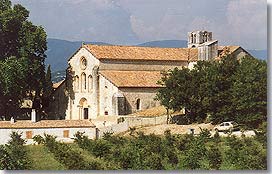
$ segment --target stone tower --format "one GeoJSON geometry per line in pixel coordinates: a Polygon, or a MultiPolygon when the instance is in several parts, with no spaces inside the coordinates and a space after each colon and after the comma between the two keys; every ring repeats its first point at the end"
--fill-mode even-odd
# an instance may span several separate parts
{"type": "Polygon", "coordinates": [[[212,32],[204,31],[194,31],[188,33],[188,48],[198,48],[198,60],[210,60],[215,58],[218,54],[218,41],[216,40],[212,40],[212,32]]]}
{"type": "Polygon", "coordinates": [[[201,44],[205,43],[206,42],[212,41],[212,32],[204,31],[192,31],[194,32],[189,32],[188,35],[188,48],[192,48],[197,47],[201,44]]]}

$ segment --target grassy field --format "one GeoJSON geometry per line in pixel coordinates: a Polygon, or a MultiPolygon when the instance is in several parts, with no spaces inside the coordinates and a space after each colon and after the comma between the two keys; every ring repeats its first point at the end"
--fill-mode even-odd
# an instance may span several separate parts
{"type": "Polygon", "coordinates": [[[30,145],[26,146],[28,152],[27,154],[29,155],[29,159],[31,159],[31,169],[36,170],[64,170],[66,169],[65,166],[60,163],[55,159],[53,154],[49,152],[45,146],[41,145],[30,145]]]}

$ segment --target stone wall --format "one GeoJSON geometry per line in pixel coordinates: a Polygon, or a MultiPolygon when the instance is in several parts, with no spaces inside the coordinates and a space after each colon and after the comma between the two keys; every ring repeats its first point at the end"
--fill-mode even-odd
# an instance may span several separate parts
{"type": "Polygon", "coordinates": [[[118,115],[118,102],[114,102],[113,97],[116,94],[118,94],[118,88],[109,81],[104,77],[101,75],[100,74],[99,87],[100,107],[99,115],[118,115]]]}
{"type": "Polygon", "coordinates": [[[97,138],[102,138],[105,132],[106,134],[107,132],[114,133],[119,133],[124,132],[129,130],[129,128],[136,127],[149,126],[162,124],[166,124],[167,122],[167,116],[151,117],[147,118],[141,117],[128,117],[124,116],[124,122],[122,122],[117,124],[109,125],[111,126],[99,127],[97,130],[97,138]]]}
{"type": "Polygon", "coordinates": [[[68,107],[69,102],[69,98],[68,94],[66,90],[66,84],[64,81],[56,90],[53,94],[53,100],[50,104],[50,113],[49,111],[50,116],[52,116],[56,119],[65,119],[66,114],[68,107]]]}
{"type": "Polygon", "coordinates": [[[73,139],[70,138],[74,138],[74,134],[79,131],[80,132],[85,132],[85,136],[86,134],[89,138],[94,139],[96,138],[96,128],[36,128],[16,129],[6,129],[0,128],[0,144],[7,144],[10,139],[10,135],[13,131],[14,132],[22,133],[22,138],[26,140],[26,144],[31,144],[34,142],[32,138],[36,135],[40,135],[43,136],[45,132],[45,134],[49,134],[55,136],[57,136],[57,140],[60,141],[69,142],[73,142],[73,139]]]}
{"type": "Polygon", "coordinates": [[[250,55],[241,48],[237,49],[233,54],[233,56],[239,60],[245,56],[248,55],[250,55]]]}
{"type": "Polygon", "coordinates": [[[140,110],[144,110],[149,108],[159,106],[159,101],[155,101],[154,99],[156,95],[157,91],[158,88],[119,88],[120,92],[125,96],[126,100],[126,114],[134,113],[135,112],[140,110]],[[138,110],[137,109],[137,99],[140,99],[140,106],[138,110]]]}
{"type": "Polygon", "coordinates": [[[127,71],[131,70],[135,71],[139,70],[144,71],[160,71],[167,70],[176,68],[174,67],[179,67],[188,66],[188,62],[186,61],[135,61],[137,60],[131,61],[116,61],[118,60],[112,61],[106,60],[102,60],[100,63],[100,70],[110,70],[127,71]]]}

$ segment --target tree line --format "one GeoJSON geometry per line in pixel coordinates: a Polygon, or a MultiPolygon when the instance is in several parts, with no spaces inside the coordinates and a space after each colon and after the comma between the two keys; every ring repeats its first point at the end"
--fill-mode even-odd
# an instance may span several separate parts
{"type": "Polygon", "coordinates": [[[259,60],[250,56],[246,56],[238,60],[232,56],[228,54],[219,61],[198,61],[196,65],[192,69],[184,68],[180,69],[176,68],[162,73],[163,76],[159,83],[164,87],[158,90],[156,98],[169,110],[179,111],[185,107],[185,122],[189,123],[196,122],[210,121],[214,123],[218,123],[224,121],[235,121],[241,124],[244,124],[252,128],[256,128],[267,119],[267,64],[265,61],[259,60]]]}

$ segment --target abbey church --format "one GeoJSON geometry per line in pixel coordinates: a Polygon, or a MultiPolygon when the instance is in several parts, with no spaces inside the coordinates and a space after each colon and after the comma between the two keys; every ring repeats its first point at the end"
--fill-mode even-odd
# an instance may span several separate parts
{"type": "Polygon", "coordinates": [[[153,107],[158,106],[159,102],[154,100],[157,90],[163,86],[157,84],[161,77],[161,72],[169,69],[185,67],[192,68],[195,63],[199,60],[210,60],[219,59],[226,53],[231,54],[238,59],[244,57],[247,53],[244,49],[239,46],[218,46],[218,40],[213,40],[211,32],[203,31],[188,32],[188,48],[169,48],[147,47],[130,46],[104,45],[95,45],[83,44],[69,59],[66,79],[54,85],[55,90],[54,95],[54,100],[52,104],[52,114],[56,115],[58,119],[74,120],[93,119],[98,117],[107,115],[111,116],[124,115],[130,114],[135,112],[153,107]]]}

